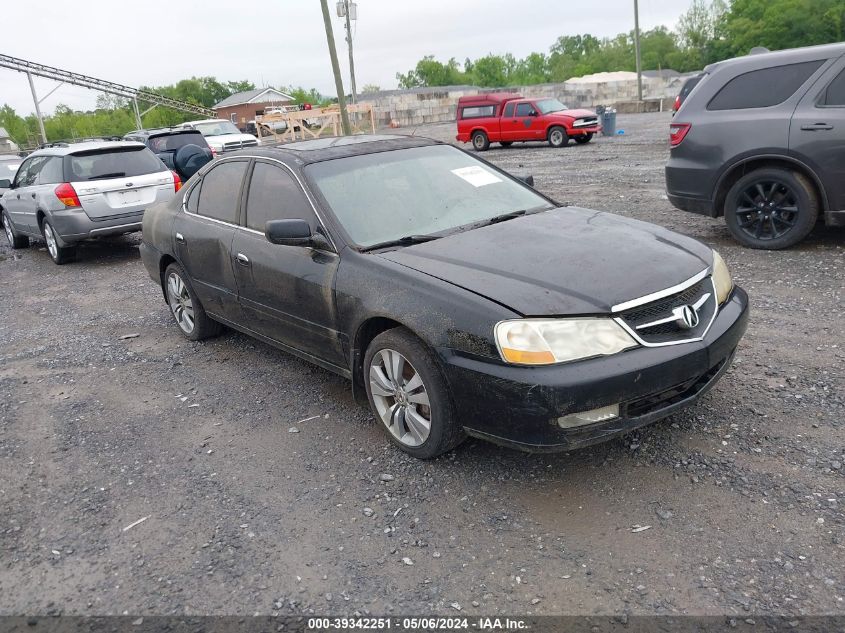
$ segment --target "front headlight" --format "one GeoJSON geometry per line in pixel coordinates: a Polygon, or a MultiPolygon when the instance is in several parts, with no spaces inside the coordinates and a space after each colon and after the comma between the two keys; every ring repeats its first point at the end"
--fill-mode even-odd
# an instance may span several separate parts
{"type": "Polygon", "coordinates": [[[613,320],[608,318],[583,318],[581,319],[521,319],[499,322],[495,328],[495,337],[502,359],[510,364],[531,365],[545,365],[614,354],[638,345],[633,338],[619,325],[613,320]]]}
{"type": "Polygon", "coordinates": [[[730,273],[726,264],[718,252],[713,250],[713,270],[712,274],[717,296],[718,304],[721,305],[729,298],[734,286],[730,273]]]}

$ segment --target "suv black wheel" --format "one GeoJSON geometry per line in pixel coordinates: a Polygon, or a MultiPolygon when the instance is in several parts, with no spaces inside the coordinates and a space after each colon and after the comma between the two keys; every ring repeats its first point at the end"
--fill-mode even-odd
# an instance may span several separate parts
{"type": "Polygon", "coordinates": [[[21,249],[29,246],[29,239],[25,236],[20,236],[16,234],[7,212],[3,209],[1,218],[3,229],[10,246],[14,249],[21,249]]]}
{"type": "Polygon", "coordinates": [[[574,140],[579,144],[585,144],[591,141],[593,137],[593,132],[585,134],[574,136],[574,140]]]}
{"type": "Polygon", "coordinates": [[[564,147],[568,144],[569,138],[564,127],[559,126],[555,126],[550,128],[547,136],[549,145],[556,148],[564,147]]]}
{"type": "Polygon", "coordinates": [[[486,151],[489,147],[490,144],[489,139],[486,133],[480,130],[476,131],[472,134],[472,142],[473,148],[477,151],[486,151]]]}
{"type": "Polygon", "coordinates": [[[766,168],[751,172],[737,181],[727,194],[725,206],[725,217],[728,228],[734,237],[743,244],[752,248],[777,250],[793,246],[805,238],[815,226],[819,212],[819,204],[812,184],[802,174],[782,168],[766,168]]]}
{"type": "Polygon", "coordinates": [[[376,336],[367,348],[364,360],[364,381],[371,408],[390,439],[405,452],[417,458],[428,459],[443,454],[458,445],[465,437],[462,427],[458,423],[448,388],[431,352],[421,341],[405,328],[395,328],[376,336]]]}
{"type": "Polygon", "coordinates": [[[49,220],[44,219],[42,223],[42,232],[47,246],[47,250],[54,263],[58,265],[62,265],[75,260],[76,256],[76,248],[71,246],[64,246],[60,245],[59,240],[49,220]]]}
{"type": "Polygon", "coordinates": [[[196,341],[211,337],[219,334],[222,326],[208,317],[200,301],[189,282],[186,274],[179,264],[171,263],[166,269],[164,275],[164,283],[168,304],[179,328],[187,339],[196,341]]]}

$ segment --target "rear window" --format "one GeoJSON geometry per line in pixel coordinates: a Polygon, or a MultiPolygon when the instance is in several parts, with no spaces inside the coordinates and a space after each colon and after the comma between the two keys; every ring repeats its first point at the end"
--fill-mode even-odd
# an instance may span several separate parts
{"type": "Polygon", "coordinates": [[[203,136],[199,131],[194,132],[173,134],[151,137],[148,142],[149,147],[154,153],[171,152],[175,152],[182,147],[188,145],[196,145],[200,147],[209,147],[203,136]]]}
{"type": "Polygon", "coordinates": [[[489,117],[494,116],[496,105],[485,105],[483,106],[476,106],[464,107],[462,110],[462,118],[465,119],[489,117]]]}
{"type": "Polygon", "coordinates": [[[845,106],[845,69],[828,85],[826,89],[820,104],[826,106],[845,106]]]}
{"type": "Polygon", "coordinates": [[[164,165],[147,147],[133,147],[129,148],[114,148],[90,150],[69,155],[65,157],[65,172],[69,180],[74,182],[138,176],[167,170],[164,165]]]}
{"type": "Polygon", "coordinates": [[[729,81],[713,98],[706,107],[709,111],[761,108],[779,105],[791,97],[826,60],[817,60],[808,62],[772,67],[742,74],[729,81]]]}
{"type": "Polygon", "coordinates": [[[702,80],[703,74],[695,77],[688,80],[683,86],[681,90],[680,95],[682,98],[686,98],[697,84],[702,80]]]}

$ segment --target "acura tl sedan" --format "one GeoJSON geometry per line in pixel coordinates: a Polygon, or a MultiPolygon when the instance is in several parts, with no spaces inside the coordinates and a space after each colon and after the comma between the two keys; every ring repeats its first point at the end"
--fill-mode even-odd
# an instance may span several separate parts
{"type": "Polygon", "coordinates": [[[147,270],[160,288],[181,332],[192,341],[214,336],[226,325],[351,379],[355,399],[368,404],[391,440],[414,457],[431,458],[452,449],[468,435],[529,451],[566,450],[598,442],[658,420],[697,400],[726,373],[748,321],[748,297],[732,280],[723,259],[706,245],[660,227],[600,211],[560,206],[515,177],[452,146],[417,137],[359,136],[312,140],[233,153],[206,165],[170,203],[150,208],[144,217],[142,255],[147,270]]]}

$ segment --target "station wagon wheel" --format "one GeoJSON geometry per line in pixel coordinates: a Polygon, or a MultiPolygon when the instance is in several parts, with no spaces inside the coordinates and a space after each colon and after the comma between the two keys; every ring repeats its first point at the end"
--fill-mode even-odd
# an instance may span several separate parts
{"type": "Polygon", "coordinates": [[[54,230],[49,220],[45,219],[42,223],[42,233],[44,237],[49,255],[55,264],[62,265],[75,259],[76,251],[75,247],[61,246],[54,230]]]}
{"type": "Polygon", "coordinates": [[[220,333],[221,325],[209,318],[193,289],[184,270],[177,263],[172,263],[166,269],[163,277],[166,296],[168,304],[177,324],[184,335],[191,340],[201,340],[220,333]]]}
{"type": "Polygon", "coordinates": [[[364,357],[363,377],[372,409],[391,440],[407,453],[422,459],[434,457],[448,451],[464,439],[463,429],[456,422],[451,396],[431,351],[416,337],[404,328],[397,328],[378,335],[370,344],[364,357]]]}
{"type": "Polygon", "coordinates": [[[489,147],[490,143],[487,134],[482,131],[478,130],[472,133],[472,140],[473,148],[477,151],[486,151],[489,147]]]}
{"type": "Polygon", "coordinates": [[[593,137],[593,133],[588,133],[580,135],[574,137],[575,141],[579,144],[586,144],[591,141],[593,137]]]}
{"type": "Polygon", "coordinates": [[[815,192],[810,182],[803,175],[785,169],[772,168],[754,171],[742,178],[731,188],[726,198],[725,217],[728,228],[737,240],[752,248],[781,249],[794,245],[806,237],[815,225],[818,217],[818,204],[815,192]]]}
{"type": "Polygon", "coordinates": [[[558,148],[568,144],[569,138],[564,128],[559,126],[553,126],[548,133],[548,141],[550,146],[558,148]]]}
{"type": "Polygon", "coordinates": [[[5,209],[0,216],[6,237],[10,245],[14,249],[26,248],[29,244],[29,237],[16,235],[12,226],[11,221],[5,209]]]}

